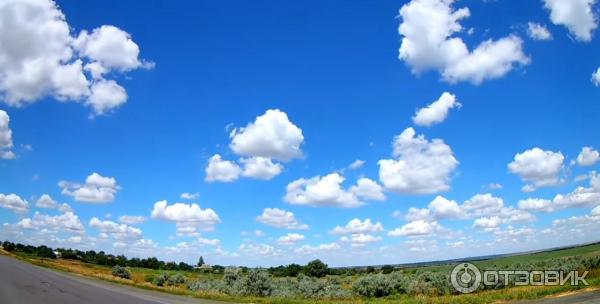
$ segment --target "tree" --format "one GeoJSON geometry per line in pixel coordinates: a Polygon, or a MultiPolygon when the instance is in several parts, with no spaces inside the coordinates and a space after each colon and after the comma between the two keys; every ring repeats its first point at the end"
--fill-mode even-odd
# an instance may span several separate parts
{"type": "Polygon", "coordinates": [[[199,267],[205,264],[204,260],[202,256],[200,256],[197,266],[199,267]]]}
{"type": "Polygon", "coordinates": [[[317,259],[310,262],[304,267],[304,271],[306,275],[313,277],[317,277],[318,278],[323,277],[328,274],[328,265],[324,263],[321,260],[317,259]]]}
{"type": "Polygon", "coordinates": [[[387,274],[392,273],[394,271],[394,267],[390,265],[384,265],[382,268],[382,273],[387,274]]]}

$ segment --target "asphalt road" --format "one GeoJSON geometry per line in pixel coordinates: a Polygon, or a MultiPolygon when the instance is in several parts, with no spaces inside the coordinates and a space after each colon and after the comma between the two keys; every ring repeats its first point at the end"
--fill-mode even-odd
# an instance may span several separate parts
{"type": "Polygon", "coordinates": [[[8,257],[0,255],[0,303],[5,304],[41,303],[46,304],[118,304],[122,303],[133,304],[154,304],[158,303],[167,304],[201,304],[224,303],[220,302],[173,295],[116,284],[99,280],[85,278],[48,269],[36,266],[8,257]]]}
{"type": "Polygon", "coordinates": [[[592,290],[590,291],[584,291],[571,294],[562,295],[550,297],[542,299],[526,301],[516,302],[519,304],[570,304],[596,303],[600,303],[600,290],[592,290]]]}

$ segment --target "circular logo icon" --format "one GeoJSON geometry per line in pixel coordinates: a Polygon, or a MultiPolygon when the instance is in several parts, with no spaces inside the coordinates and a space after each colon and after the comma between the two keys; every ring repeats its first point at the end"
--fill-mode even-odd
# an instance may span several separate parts
{"type": "Polygon", "coordinates": [[[478,268],[474,265],[470,263],[461,263],[456,266],[452,271],[451,276],[451,282],[453,287],[458,291],[462,293],[470,293],[478,289],[481,282],[482,278],[481,274],[478,268]]]}

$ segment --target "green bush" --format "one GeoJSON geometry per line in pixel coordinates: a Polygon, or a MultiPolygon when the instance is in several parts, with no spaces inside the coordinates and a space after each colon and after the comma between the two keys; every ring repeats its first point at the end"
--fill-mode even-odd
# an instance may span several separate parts
{"type": "Polygon", "coordinates": [[[168,281],[170,276],[168,273],[164,272],[165,273],[162,273],[154,279],[153,284],[159,286],[164,286],[167,282],[168,281]]]}
{"type": "Polygon", "coordinates": [[[319,279],[300,274],[298,277],[297,289],[300,296],[306,298],[346,298],[352,295],[347,291],[342,288],[338,279],[331,278],[323,279],[319,279]]]}
{"type": "Polygon", "coordinates": [[[131,278],[131,274],[129,270],[127,268],[123,267],[117,265],[112,268],[112,275],[118,277],[122,278],[129,279],[131,278]]]}
{"type": "Polygon", "coordinates": [[[268,272],[262,269],[253,269],[248,271],[248,274],[241,280],[241,284],[239,284],[239,293],[245,295],[257,296],[261,297],[270,295],[272,291],[272,279],[268,272]]]}
{"type": "Polygon", "coordinates": [[[166,285],[170,286],[174,286],[178,285],[183,284],[187,281],[186,280],[184,276],[179,273],[169,277],[167,280],[166,285]]]}
{"type": "Polygon", "coordinates": [[[233,267],[229,267],[224,270],[224,273],[223,278],[226,285],[232,287],[240,282],[242,277],[242,269],[240,268],[233,267]]]}
{"type": "Polygon", "coordinates": [[[308,275],[308,276],[320,278],[323,277],[328,274],[328,265],[324,263],[321,260],[317,259],[308,263],[304,268],[304,274],[308,275]]]}
{"type": "Polygon", "coordinates": [[[199,280],[188,283],[187,288],[192,291],[196,292],[200,291],[201,292],[213,293],[215,292],[226,293],[230,294],[232,290],[225,285],[224,281],[216,280],[212,280],[199,280]]]}
{"type": "Polygon", "coordinates": [[[383,297],[391,294],[393,290],[392,285],[390,281],[386,275],[380,274],[370,274],[365,276],[360,277],[353,285],[353,291],[357,294],[366,297],[383,297]]]}
{"type": "Polygon", "coordinates": [[[410,282],[407,287],[407,293],[415,295],[419,294],[432,295],[432,296],[437,295],[451,294],[454,290],[451,286],[448,275],[447,273],[439,272],[435,272],[425,271],[417,274],[410,282]]]}
{"type": "Polygon", "coordinates": [[[146,274],[144,277],[144,281],[147,282],[151,283],[155,280],[155,276],[152,274],[146,274]]]}

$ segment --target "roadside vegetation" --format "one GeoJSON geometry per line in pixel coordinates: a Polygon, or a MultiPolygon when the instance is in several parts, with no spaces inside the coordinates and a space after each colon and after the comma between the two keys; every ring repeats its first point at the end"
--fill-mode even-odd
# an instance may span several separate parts
{"type": "MultiPolygon", "coordinates": [[[[414,267],[388,265],[375,267],[331,268],[320,260],[314,260],[305,265],[293,264],[268,268],[259,268],[207,266],[201,257],[196,267],[183,263],[166,262],[153,258],[138,259],[112,255],[102,252],[54,249],[44,246],[37,247],[3,242],[2,246],[5,254],[10,254],[35,264],[129,285],[198,297],[243,302],[276,303],[359,303],[363,302],[382,303],[401,300],[410,303],[487,303],[506,300],[535,298],[588,287],[584,286],[527,286],[515,287],[513,282],[500,282],[497,286],[482,288],[474,294],[459,295],[450,284],[449,275],[456,262],[414,267]]],[[[477,261],[472,262],[482,269],[590,271],[586,278],[590,286],[600,286],[600,244],[566,249],[477,261]]]]}

